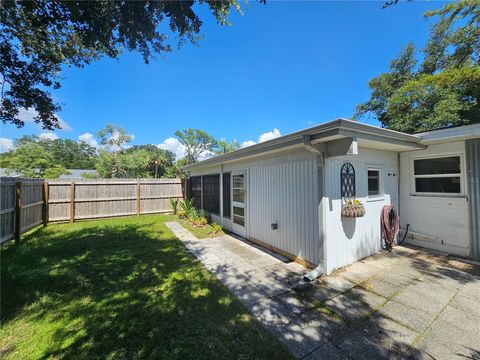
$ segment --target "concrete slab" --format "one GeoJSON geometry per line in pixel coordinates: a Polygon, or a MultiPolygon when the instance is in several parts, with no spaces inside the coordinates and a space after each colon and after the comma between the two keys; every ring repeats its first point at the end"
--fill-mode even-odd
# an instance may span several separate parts
{"type": "Polygon", "coordinates": [[[419,332],[424,330],[428,327],[435,317],[435,315],[428,314],[422,311],[408,306],[395,301],[389,301],[379,310],[379,314],[387,318],[389,318],[409,328],[419,332]]]}
{"type": "Polygon", "coordinates": [[[351,358],[338,348],[334,346],[329,342],[324,343],[318,348],[304,358],[306,360],[323,360],[327,359],[332,360],[350,360],[351,358]]]}
{"type": "Polygon", "coordinates": [[[470,264],[468,273],[456,260],[456,267],[451,267],[449,261],[432,254],[404,247],[397,247],[391,252],[381,252],[312,283],[305,283],[302,276],[308,271],[303,267],[256,245],[251,244],[237,237],[227,235],[217,238],[199,240],[176,222],[166,223],[189,251],[239,299],[259,322],[290,350],[294,357],[310,359],[349,359],[398,358],[425,359],[480,358],[480,278],[470,264]]]}

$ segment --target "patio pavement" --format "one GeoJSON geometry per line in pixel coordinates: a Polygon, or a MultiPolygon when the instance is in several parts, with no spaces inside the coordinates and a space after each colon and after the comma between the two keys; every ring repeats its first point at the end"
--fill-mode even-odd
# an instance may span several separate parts
{"type": "Polygon", "coordinates": [[[236,237],[226,235],[215,238],[199,240],[177,222],[170,222],[166,224],[185,245],[249,310],[258,321],[284,344],[296,358],[315,359],[374,359],[378,358],[401,359],[480,359],[480,267],[416,249],[399,246],[392,252],[381,252],[311,283],[305,283],[302,276],[308,270],[296,263],[236,237]]]}

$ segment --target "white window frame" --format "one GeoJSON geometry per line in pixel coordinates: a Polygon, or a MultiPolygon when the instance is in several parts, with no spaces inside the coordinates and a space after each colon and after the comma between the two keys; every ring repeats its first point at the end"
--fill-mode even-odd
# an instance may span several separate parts
{"type": "Polygon", "coordinates": [[[411,194],[415,196],[447,197],[465,197],[465,174],[464,153],[443,153],[440,155],[434,155],[418,156],[410,158],[410,180],[411,194]],[[437,159],[442,158],[446,158],[449,157],[460,157],[460,174],[456,173],[452,174],[444,174],[422,175],[415,175],[414,161],[419,160],[437,159]],[[429,192],[416,192],[416,178],[442,178],[444,177],[460,177],[460,193],[451,193],[429,192]]]}
{"type": "Polygon", "coordinates": [[[385,195],[384,191],[383,172],[382,168],[378,166],[371,165],[367,165],[366,173],[367,201],[376,201],[383,200],[385,195]],[[375,195],[369,195],[368,184],[368,171],[377,171],[379,174],[379,185],[378,183],[379,189],[379,193],[375,195]]]}

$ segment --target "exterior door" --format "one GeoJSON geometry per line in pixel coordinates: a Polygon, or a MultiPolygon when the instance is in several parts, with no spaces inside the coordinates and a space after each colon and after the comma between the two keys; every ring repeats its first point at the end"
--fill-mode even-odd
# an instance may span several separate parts
{"type": "Polygon", "coordinates": [[[232,228],[233,232],[241,236],[246,237],[246,181],[246,171],[240,172],[232,172],[232,182],[231,184],[232,188],[232,228]]]}

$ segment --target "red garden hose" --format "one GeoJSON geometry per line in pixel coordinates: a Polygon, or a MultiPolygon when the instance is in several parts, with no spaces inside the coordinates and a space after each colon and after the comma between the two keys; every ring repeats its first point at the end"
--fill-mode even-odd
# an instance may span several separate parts
{"type": "Polygon", "coordinates": [[[394,206],[390,205],[385,205],[382,209],[380,217],[381,223],[381,230],[382,238],[385,244],[385,248],[390,251],[395,243],[396,238],[399,232],[399,218],[398,213],[394,206]]]}

